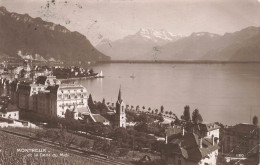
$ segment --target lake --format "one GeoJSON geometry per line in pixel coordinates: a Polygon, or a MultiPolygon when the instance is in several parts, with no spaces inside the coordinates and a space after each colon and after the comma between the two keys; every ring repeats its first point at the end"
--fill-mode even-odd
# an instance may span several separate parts
{"type": "Polygon", "coordinates": [[[250,116],[257,115],[260,117],[260,64],[139,64],[117,63],[110,64],[101,64],[92,68],[97,72],[103,71],[105,78],[101,79],[84,80],[78,82],[86,87],[88,92],[92,94],[94,100],[101,101],[104,97],[107,102],[116,102],[119,88],[121,85],[123,99],[126,104],[133,105],[145,106],[146,108],[159,109],[163,104],[165,111],[171,111],[180,116],[183,112],[184,106],[189,105],[192,111],[196,108],[198,108],[205,122],[219,121],[225,124],[250,123],[250,116]],[[132,74],[136,78],[130,78],[132,74]]]}

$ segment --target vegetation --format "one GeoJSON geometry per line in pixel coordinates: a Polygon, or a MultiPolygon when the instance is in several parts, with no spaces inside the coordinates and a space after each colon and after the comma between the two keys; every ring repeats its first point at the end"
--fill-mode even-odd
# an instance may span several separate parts
{"type": "Polygon", "coordinates": [[[258,118],[259,117],[255,116],[253,118],[253,124],[257,126],[259,121],[258,122],[258,118]]]}
{"type": "Polygon", "coordinates": [[[190,108],[187,104],[184,108],[184,111],[182,117],[181,115],[181,119],[182,119],[188,122],[189,121],[191,120],[190,113],[190,108]]]}
{"type": "MultiPolygon", "coordinates": [[[[87,163],[88,161],[88,165],[94,165],[100,162],[94,160],[67,153],[59,150],[33,143],[29,140],[22,139],[12,135],[10,135],[4,132],[3,131],[0,135],[0,141],[3,143],[0,143],[0,147],[2,151],[0,155],[0,164],[18,165],[25,164],[71,164],[84,165],[86,161],[87,163]],[[36,156],[36,153],[33,153],[31,158],[28,154],[31,154],[29,153],[21,152],[17,152],[17,149],[28,149],[26,148],[45,149],[49,154],[50,152],[50,156],[47,155],[43,156],[36,156]],[[60,153],[67,154],[69,155],[67,156],[60,156],[60,153]],[[54,156],[56,155],[57,157],[54,156]]],[[[42,153],[45,154],[47,153],[42,153]]]]}
{"type": "Polygon", "coordinates": [[[198,123],[202,123],[203,121],[201,114],[200,114],[198,109],[195,109],[192,114],[192,122],[198,124],[198,123]]]}

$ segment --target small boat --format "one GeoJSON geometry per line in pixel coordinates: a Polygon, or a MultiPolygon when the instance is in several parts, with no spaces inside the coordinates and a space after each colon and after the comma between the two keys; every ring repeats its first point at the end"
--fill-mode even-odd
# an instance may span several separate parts
{"type": "Polygon", "coordinates": [[[102,71],[101,69],[101,72],[95,77],[100,78],[104,78],[102,71]]]}
{"type": "Polygon", "coordinates": [[[135,75],[133,74],[129,77],[133,79],[135,78],[135,75]]]}

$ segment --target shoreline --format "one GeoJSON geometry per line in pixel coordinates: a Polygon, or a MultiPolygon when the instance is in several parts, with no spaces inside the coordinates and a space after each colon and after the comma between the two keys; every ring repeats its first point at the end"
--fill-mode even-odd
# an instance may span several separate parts
{"type": "Polygon", "coordinates": [[[61,79],[57,79],[60,80],[62,82],[71,81],[82,80],[93,79],[102,78],[100,77],[95,76],[91,76],[89,77],[79,77],[73,78],[61,79]]]}
{"type": "Polygon", "coordinates": [[[153,64],[260,64],[260,61],[218,61],[200,60],[189,61],[183,60],[176,60],[171,61],[161,60],[156,61],[140,60],[112,60],[108,61],[98,61],[96,62],[100,64],[105,63],[137,63],[146,64],[144,63],[153,64]]]}

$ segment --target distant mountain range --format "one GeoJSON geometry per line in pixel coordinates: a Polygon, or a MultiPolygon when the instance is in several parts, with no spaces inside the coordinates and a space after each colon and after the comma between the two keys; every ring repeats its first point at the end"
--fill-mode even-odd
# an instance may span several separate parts
{"type": "Polygon", "coordinates": [[[135,34],[127,36],[122,39],[117,40],[115,41],[111,41],[107,39],[102,40],[96,47],[99,50],[103,53],[111,57],[112,60],[144,60],[143,56],[153,50],[156,50],[163,45],[170,42],[174,42],[183,37],[183,36],[178,35],[174,35],[171,33],[164,30],[160,30],[148,29],[142,28],[135,34]]]}
{"type": "Polygon", "coordinates": [[[80,61],[85,64],[88,61],[109,60],[110,58],[106,56],[94,48],[86,37],[81,34],[77,32],[72,32],[63,26],[48,22],[43,21],[41,18],[33,18],[26,14],[23,15],[15,13],[11,13],[7,11],[4,7],[0,7],[0,56],[5,56],[20,57],[28,59],[46,60],[53,61],[61,61],[69,63],[76,63],[80,61]]]}
{"type": "Polygon", "coordinates": [[[205,32],[199,32],[193,33],[189,36],[185,37],[181,36],[175,36],[168,32],[159,32],[142,29],[134,35],[131,35],[119,40],[113,41],[113,42],[106,40],[95,47],[100,50],[100,51],[112,57],[112,60],[164,60],[168,61],[179,60],[184,60],[188,61],[197,60],[232,61],[260,61],[260,27],[249,27],[240,31],[232,33],[228,33],[221,35],[205,32]]]}

